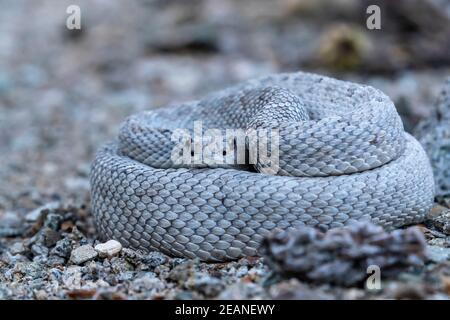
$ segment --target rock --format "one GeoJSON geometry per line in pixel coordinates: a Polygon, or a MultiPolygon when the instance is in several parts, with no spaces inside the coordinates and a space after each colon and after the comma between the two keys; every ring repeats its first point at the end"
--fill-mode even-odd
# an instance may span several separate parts
{"type": "Polygon", "coordinates": [[[22,262],[24,263],[18,262],[20,263],[15,264],[13,270],[13,272],[17,275],[19,274],[23,276],[24,279],[31,279],[35,280],[39,278],[44,278],[46,275],[45,270],[43,270],[42,265],[38,263],[34,262],[22,262]]]}
{"type": "Polygon", "coordinates": [[[6,228],[0,227],[0,237],[4,238],[9,237],[14,237],[21,236],[24,232],[24,228],[6,228]]]}
{"type": "Polygon", "coordinates": [[[39,220],[42,216],[50,211],[59,207],[59,202],[52,202],[45,205],[31,211],[27,214],[26,213],[25,220],[28,222],[35,222],[39,220]]]}
{"type": "Polygon", "coordinates": [[[185,262],[184,262],[174,267],[170,272],[168,276],[170,280],[174,281],[181,285],[183,285],[188,281],[190,277],[194,275],[195,270],[197,266],[194,260],[190,260],[185,262]]]}
{"type": "Polygon", "coordinates": [[[39,290],[35,291],[35,299],[38,300],[47,300],[48,298],[48,296],[46,292],[44,291],[46,290],[39,290]]]}
{"type": "Polygon", "coordinates": [[[47,260],[46,262],[47,266],[52,267],[56,267],[65,265],[66,260],[64,258],[57,256],[50,256],[47,260]]]}
{"type": "Polygon", "coordinates": [[[202,294],[207,297],[215,297],[221,293],[225,288],[225,284],[218,278],[207,275],[200,273],[196,273],[195,275],[186,281],[185,285],[188,289],[196,291],[202,294]]]}
{"type": "Polygon", "coordinates": [[[106,257],[110,258],[118,254],[122,249],[122,245],[118,241],[114,240],[110,240],[106,242],[95,246],[95,249],[98,253],[100,257],[106,257]]]}
{"type": "Polygon", "coordinates": [[[176,300],[194,300],[194,296],[192,292],[188,291],[181,291],[176,294],[174,298],[176,300]]]}
{"type": "Polygon", "coordinates": [[[143,263],[153,268],[154,268],[163,264],[166,263],[167,259],[167,256],[160,252],[155,251],[148,253],[144,258],[143,263]]]}
{"type": "Polygon", "coordinates": [[[83,245],[71,251],[70,261],[78,265],[88,261],[92,260],[97,257],[98,254],[96,250],[90,245],[83,245]]]}
{"type": "Polygon", "coordinates": [[[45,219],[44,223],[44,227],[50,229],[54,231],[58,231],[60,227],[61,223],[64,218],[64,215],[59,212],[55,213],[51,212],[53,213],[48,213],[45,219]]]}
{"type": "MultiPolygon", "coordinates": [[[[35,244],[43,245],[47,247],[51,247],[56,244],[61,237],[59,230],[60,224],[63,219],[63,215],[58,213],[48,213],[48,211],[44,216],[39,217],[40,221],[35,223],[33,227],[35,233],[27,242],[28,246],[35,244]]],[[[46,212],[45,209],[41,212],[46,212]]]]}
{"type": "Polygon", "coordinates": [[[427,290],[426,286],[422,283],[396,283],[387,288],[387,299],[406,300],[423,300],[427,298],[427,290]]]}
{"type": "Polygon", "coordinates": [[[440,205],[436,205],[436,206],[432,208],[426,217],[425,224],[428,228],[434,229],[447,235],[450,235],[450,209],[440,205]]]}
{"type": "Polygon", "coordinates": [[[18,236],[22,234],[24,230],[23,224],[20,218],[15,213],[11,212],[1,213],[0,211],[0,237],[13,237],[18,236]]]}
{"type": "Polygon", "coordinates": [[[18,216],[18,215],[12,212],[5,212],[4,214],[0,214],[0,226],[3,228],[17,228],[21,227],[22,223],[21,219],[18,216]]]}
{"type": "Polygon", "coordinates": [[[9,287],[7,284],[4,284],[0,283],[0,300],[4,300],[11,299],[12,296],[13,298],[13,292],[9,287]]]}
{"type": "Polygon", "coordinates": [[[429,260],[438,263],[446,261],[450,259],[450,248],[446,248],[435,246],[428,246],[427,251],[427,256],[429,260]]]}
{"type": "Polygon", "coordinates": [[[246,276],[248,273],[248,267],[246,266],[241,266],[236,272],[236,277],[240,278],[246,276]]]}
{"type": "Polygon", "coordinates": [[[95,300],[127,300],[128,298],[125,294],[121,292],[117,292],[116,290],[108,288],[100,288],[96,293],[93,298],[95,300]]]}
{"type": "Polygon", "coordinates": [[[450,108],[450,78],[448,78],[434,107],[433,114],[429,117],[420,123],[414,133],[424,148],[430,160],[433,170],[435,180],[437,197],[445,197],[450,195],[450,108]]]}
{"type": "Polygon", "coordinates": [[[7,251],[2,254],[0,254],[0,266],[2,265],[6,265],[10,267],[14,267],[16,264],[25,262],[29,262],[29,260],[25,255],[21,254],[14,255],[7,251]]]}
{"type": "Polygon", "coordinates": [[[128,281],[132,280],[135,276],[135,272],[131,271],[123,271],[125,272],[121,272],[118,276],[118,280],[123,282],[124,281],[128,281]]]}
{"type": "Polygon", "coordinates": [[[61,257],[69,260],[72,249],[71,241],[67,238],[63,238],[57,242],[55,246],[50,252],[51,255],[53,255],[61,257]]]}
{"type": "Polygon", "coordinates": [[[244,300],[253,299],[259,296],[264,296],[264,289],[259,285],[252,283],[239,282],[230,286],[229,286],[219,294],[218,299],[225,300],[244,300]]]}
{"type": "Polygon", "coordinates": [[[70,290],[67,294],[70,299],[78,300],[81,299],[90,299],[96,294],[96,290],[94,289],[77,289],[73,290],[70,290]]]}
{"type": "Polygon", "coordinates": [[[319,288],[312,288],[305,284],[300,282],[296,279],[288,279],[290,280],[283,281],[271,287],[269,291],[272,297],[276,300],[331,300],[336,298],[330,294],[325,292],[319,288]]]}
{"type": "Polygon", "coordinates": [[[148,268],[155,268],[159,266],[164,264],[169,259],[163,253],[155,251],[150,253],[146,254],[141,253],[128,248],[122,249],[122,253],[126,260],[136,266],[139,266],[142,271],[148,268]]]}
{"type": "Polygon", "coordinates": [[[58,268],[54,268],[56,267],[52,268],[48,271],[48,276],[51,281],[55,281],[58,282],[62,279],[63,275],[63,272],[58,268]]]}
{"type": "Polygon", "coordinates": [[[56,231],[47,227],[46,227],[41,230],[42,232],[42,240],[44,245],[48,247],[52,247],[53,246],[57,243],[60,238],[60,236],[59,232],[56,231]]]}
{"type": "MultiPolygon", "coordinates": [[[[41,266],[42,267],[47,264],[48,264],[48,260],[47,255],[43,254],[37,254],[39,255],[35,255],[32,260],[33,262],[41,266]]],[[[46,249],[45,246],[44,248],[46,249]]]]}
{"type": "Polygon", "coordinates": [[[65,271],[62,276],[62,282],[67,289],[72,290],[80,289],[81,287],[82,267],[78,266],[69,266],[65,271]]]}
{"type": "Polygon", "coordinates": [[[38,256],[42,255],[43,256],[47,256],[49,251],[48,248],[42,245],[37,244],[33,244],[31,247],[31,253],[32,251],[33,255],[38,256]]]}
{"type": "Polygon", "coordinates": [[[153,272],[145,272],[143,275],[137,278],[132,282],[131,287],[132,290],[138,292],[145,292],[152,291],[153,294],[165,288],[164,283],[158,278],[156,276],[153,272]]]}
{"type": "Polygon", "coordinates": [[[110,267],[112,272],[116,274],[119,274],[130,271],[135,271],[135,269],[132,264],[129,263],[129,262],[122,258],[116,257],[114,257],[109,260],[110,262],[110,267]]]}
{"type": "Polygon", "coordinates": [[[423,267],[426,257],[426,244],[424,236],[418,227],[412,227],[404,230],[400,229],[395,230],[390,233],[384,231],[382,227],[367,223],[357,223],[348,227],[332,229],[324,233],[316,229],[306,226],[291,232],[283,231],[271,235],[264,240],[262,246],[262,252],[269,266],[277,274],[287,277],[295,277],[301,280],[317,283],[326,283],[347,286],[362,284],[367,275],[367,268],[372,265],[378,266],[383,272],[383,277],[387,278],[392,277],[412,267],[423,267]]]}
{"type": "Polygon", "coordinates": [[[15,242],[9,249],[10,253],[14,255],[16,255],[24,253],[28,250],[24,245],[22,242],[15,242]]]}
{"type": "Polygon", "coordinates": [[[86,238],[84,234],[75,226],[73,226],[72,231],[70,235],[70,239],[75,241],[79,241],[81,245],[88,244],[84,242],[86,242],[86,238]]]}

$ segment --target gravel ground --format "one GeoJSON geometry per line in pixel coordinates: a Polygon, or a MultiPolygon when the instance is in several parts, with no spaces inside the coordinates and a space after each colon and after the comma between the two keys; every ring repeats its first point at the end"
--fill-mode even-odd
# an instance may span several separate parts
{"type": "MultiPolygon", "coordinates": [[[[425,50],[416,52],[405,39],[413,38],[418,45],[427,30],[404,34],[388,24],[388,35],[370,33],[353,17],[360,6],[359,1],[319,1],[284,0],[276,3],[268,0],[235,1],[174,1],[169,5],[162,1],[55,1],[0,0],[3,10],[0,11],[0,299],[196,299],[213,298],[236,299],[354,299],[404,298],[448,299],[450,292],[450,199],[443,198],[420,228],[427,242],[427,256],[421,268],[405,268],[394,277],[383,281],[382,290],[370,291],[361,285],[345,286],[316,283],[275,272],[260,258],[248,258],[228,263],[210,264],[169,257],[157,252],[141,253],[110,243],[100,248],[90,210],[89,181],[89,166],[98,147],[115,136],[121,122],[130,114],[174,102],[189,100],[242,80],[275,72],[302,70],[312,71],[375,86],[391,97],[402,115],[407,129],[411,131],[420,120],[427,117],[446,77],[450,76],[450,63],[439,56],[441,47],[436,44],[428,57],[425,50]],[[66,6],[75,2],[82,8],[82,32],[68,31],[64,26],[66,6]],[[339,46],[341,42],[350,43],[351,52],[356,58],[349,62],[340,56],[328,57],[328,44],[339,46]],[[375,58],[360,41],[390,50],[387,58],[375,58]]],[[[443,4],[450,15],[450,5],[443,1],[430,1],[443,4]]]]}

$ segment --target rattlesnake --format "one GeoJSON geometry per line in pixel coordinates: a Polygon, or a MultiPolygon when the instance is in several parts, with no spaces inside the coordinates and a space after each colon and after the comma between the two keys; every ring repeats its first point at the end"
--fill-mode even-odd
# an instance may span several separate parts
{"type": "MultiPolygon", "coordinates": [[[[362,220],[370,220],[389,229],[420,222],[433,204],[434,186],[432,171],[427,156],[418,142],[403,130],[403,125],[394,105],[386,95],[374,88],[308,73],[274,74],[245,82],[228,89],[213,93],[200,100],[154,110],[131,116],[122,126],[118,139],[102,147],[98,152],[91,171],[92,207],[99,234],[104,238],[114,238],[126,246],[144,250],[159,250],[172,256],[196,258],[207,261],[222,261],[258,254],[258,248],[264,236],[277,229],[287,229],[308,225],[325,229],[342,226],[362,220]],[[277,129],[279,134],[279,169],[276,175],[258,172],[241,165],[190,165],[176,163],[172,155],[177,142],[172,137],[177,128],[193,129],[193,122],[201,119],[204,128],[233,129],[277,129]]],[[[265,169],[258,162],[255,169],[265,169]]]]}

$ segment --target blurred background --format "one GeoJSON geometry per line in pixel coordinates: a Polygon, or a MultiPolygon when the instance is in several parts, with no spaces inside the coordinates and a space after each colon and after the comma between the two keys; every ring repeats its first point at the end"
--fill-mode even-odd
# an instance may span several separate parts
{"type": "Polygon", "coordinates": [[[13,210],[20,213],[52,200],[61,200],[89,205],[89,167],[96,149],[103,143],[114,138],[122,121],[130,114],[171,103],[199,98],[206,93],[246,79],[283,71],[310,71],[371,85],[382,90],[392,98],[403,117],[406,129],[411,131],[420,119],[426,118],[446,76],[450,76],[450,0],[399,0],[395,1],[335,0],[92,0],[0,0],[0,213],[13,210]],[[381,30],[367,30],[366,25],[366,7],[375,3],[381,7],[381,30]],[[67,7],[74,4],[81,8],[81,30],[66,29],[67,7]]]}

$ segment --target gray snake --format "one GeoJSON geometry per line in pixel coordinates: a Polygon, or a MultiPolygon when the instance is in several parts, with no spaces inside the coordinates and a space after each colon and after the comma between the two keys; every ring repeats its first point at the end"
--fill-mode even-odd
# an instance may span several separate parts
{"type": "Polygon", "coordinates": [[[102,147],[97,153],[90,175],[93,212],[100,237],[119,240],[123,245],[146,251],[157,250],[173,256],[201,259],[207,261],[224,261],[258,254],[258,248],[264,236],[277,229],[290,229],[305,225],[327,229],[342,226],[363,220],[369,220],[388,229],[421,222],[433,203],[434,193],[433,177],[428,158],[419,143],[404,131],[402,122],[391,99],[375,88],[307,73],[274,74],[264,78],[247,81],[228,89],[213,93],[200,100],[153,110],[129,117],[121,127],[118,139],[102,147]],[[172,134],[179,128],[186,128],[192,133],[194,121],[202,120],[204,129],[251,129],[276,128],[279,136],[277,175],[258,172],[264,169],[260,162],[252,167],[245,165],[190,165],[177,163],[171,155],[176,144],[172,134]]]}

